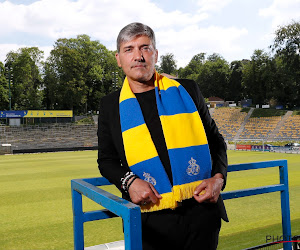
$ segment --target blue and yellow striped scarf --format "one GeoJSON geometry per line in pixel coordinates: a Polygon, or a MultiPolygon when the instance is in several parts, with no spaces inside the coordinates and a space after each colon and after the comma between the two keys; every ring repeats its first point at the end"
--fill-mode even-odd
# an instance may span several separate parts
{"type": "Polygon", "coordinates": [[[142,212],[156,211],[169,208],[173,209],[177,207],[178,202],[193,197],[195,188],[202,182],[201,180],[211,177],[211,159],[205,131],[200,117],[196,107],[192,99],[183,86],[180,85],[177,81],[169,79],[155,72],[155,88],[156,100],[159,117],[161,122],[170,160],[173,179],[173,187],[171,184],[159,157],[149,131],[147,127],[139,104],[129,85],[127,78],[125,79],[121,90],[119,102],[121,127],[125,153],[128,164],[132,171],[142,179],[152,183],[162,197],[157,204],[150,204],[141,207],[142,212]]]}

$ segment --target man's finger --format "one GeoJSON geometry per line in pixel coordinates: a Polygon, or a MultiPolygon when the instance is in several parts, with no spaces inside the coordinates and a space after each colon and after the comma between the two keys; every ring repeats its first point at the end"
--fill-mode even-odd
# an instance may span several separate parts
{"type": "Polygon", "coordinates": [[[149,184],[150,187],[152,191],[152,193],[153,194],[149,195],[149,197],[152,203],[156,203],[158,200],[159,199],[163,198],[161,196],[157,191],[152,184],[149,184]]]}
{"type": "Polygon", "coordinates": [[[150,187],[155,195],[158,199],[161,199],[162,197],[151,183],[150,185],[149,183],[150,187]]]}
{"type": "Polygon", "coordinates": [[[205,201],[210,198],[210,193],[206,191],[208,190],[203,190],[200,194],[194,194],[194,197],[196,201],[200,203],[205,201]]]}
{"type": "Polygon", "coordinates": [[[207,192],[208,190],[208,183],[206,181],[202,181],[196,188],[194,192],[194,197],[196,201],[200,203],[205,201],[206,200],[210,198],[209,196],[210,196],[209,192],[207,192]]]}
{"type": "Polygon", "coordinates": [[[194,192],[194,195],[199,195],[202,191],[206,189],[207,185],[208,184],[204,181],[202,181],[196,188],[194,192]]]}

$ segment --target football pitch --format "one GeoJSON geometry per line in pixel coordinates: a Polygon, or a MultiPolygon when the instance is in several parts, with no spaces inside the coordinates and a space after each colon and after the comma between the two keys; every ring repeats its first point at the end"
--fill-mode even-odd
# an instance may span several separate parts
{"type": "MultiPolygon", "coordinates": [[[[0,156],[0,249],[73,249],[73,230],[72,207],[70,180],[78,178],[98,177],[99,173],[96,162],[97,156],[97,151],[83,151],[79,152],[65,152],[0,156]]],[[[280,193],[272,193],[230,200],[225,201],[230,223],[223,222],[220,236],[219,249],[241,249],[266,243],[266,237],[270,236],[276,238],[282,236],[281,225],[280,193]]],[[[300,155],[263,152],[228,151],[229,164],[284,159],[288,159],[292,236],[300,234],[300,155]]],[[[229,173],[225,191],[275,184],[279,183],[278,168],[270,168],[229,173]]],[[[85,223],[85,247],[123,239],[122,223],[120,218],[110,219],[85,223]]],[[[97,210],[101,207],[84,197],[83,206],[85,211],[97,210]]],[[[117,189],[110,186],[105,189],[119,196],[117,189]]]]}

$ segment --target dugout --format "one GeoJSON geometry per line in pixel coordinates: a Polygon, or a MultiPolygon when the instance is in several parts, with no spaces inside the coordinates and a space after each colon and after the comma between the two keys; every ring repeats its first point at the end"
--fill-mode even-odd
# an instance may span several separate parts
{"type": "Polygon", "coordinates": [[[11,154],[12,154],[11,144],[0,144],[0,155],[11,154]]]}

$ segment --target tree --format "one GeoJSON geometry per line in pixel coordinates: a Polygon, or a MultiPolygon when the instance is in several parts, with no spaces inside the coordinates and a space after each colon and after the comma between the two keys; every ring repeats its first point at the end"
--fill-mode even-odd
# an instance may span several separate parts
{"type": "Polygon", "coordinates": [[[166,55],[162,55],[160,58],[160,65],[159,70],[161,73],[172,74],[176,74],[177,72],[177,67],[175,58],[173,54],[171,53],[167,53],[166,55]]]}
{"type": "Polygon", "coordinates": [[[201,68],[205,61],[205,53],[200,53],[196,55],[195,55],[188,64],[185,68],[180,68],[178,72],[178,74],[180,78],[192,79],[192,80],[196,81],[199,74],[201,70],[201,68]]]}
{"type": "Polygon", "coordinates": [[[77,37],[68,39],[65,38],[56,40],[55,46],[45,64],[44,71],[45,97],[45,103],[48,109],[72,109],[75,114],[87,112],[89,110],[97,110],[100,98],[115,89],[119,86],[123,76],[122,72],[118,67],[112,52],[107,50],[105,46],[98,41],[91,41],[89,36],[85,35],[78,35],[77,37]]]}
{"type": "Polygon", "coordinates": [[[255,50],[251,58],[251,61],[245,65],[243,71],[242,84],[244,89],[245,97],[252,99],[254,104],[264,104],[269,103],[270,99],[273,99],[274,95],[274,88],[275,84],[274,82],[276,70],[274,63],[272,59],[267,53],[262,50],[255,50]]]}
{"type": "Polygon", "coordinates": [[[12,108],[15,109],[40,109],[42,106],[42,92],[41,88],[42,80],[41,76],[40,69],[42,63],[41,61],[43,57],[43,52],[36,47],[20,48],[16,52],[12,51],[7,54],[5,67],[9,70],[11,75],[13,76],[11,84],[12,108]]]}
{"type": "Polygon", "coordinates": [[[230,65],[230,73],[228,85],[228,90],[226,94],[226,98],[229,100],[232,100],[236,102],[236,103],[242,99],[243,95],[242,80],[243,74],[243,70],[244,66],[247,62],[244,60],[245,61],[241,61],[235,60],[237,61],[232,61],[230,65]]]}
{"type": "Polygon", "coordinates": [[[274,43],[271,47],[276,53],[285,54],[286,58],[286,59],[290,59],[294,57],[296,56],[294,55],[299,55],[300,45],[300,22],[297,22],[293,21],[292,23],[285,26],[281,26],[276,30],[275,35],[274,43]]]}
{"type": "Polygon", "coordinates": [[[222,98],[226,98],[226,94],[228,91],[228,83],[230,74],[230,70],[228,62],[223,58],[219,55],[215,53],[207,57],[207,60],[203,65],[196,81],[199,85],[203,95],[206,97],[216,96],[222,98]]]}
{"type": "Polygon", "coordinates": [[[8,82],[6,78],[6,73],[5,68],[2,62],[0,60],[0,110],[7,110],[9,107],[9,99],[8,82]]]}
{"type": "Polygon", "coordinates": [[[294,92],[295,91],[294,87],[294,83],[290,75],[286,69],[285,63],[283,62],[283,58],[279,56],[275,56],[273,59],[276,71],[274,71],[275,76],[274,77],[274,85],[273,92],[274,100],[275,98],[277,104],[281,104],[290,108],[293,108],[296,103],[295,102],[295,101],[297,97],[294,92]]]}
{"type": "Polygon", "coordinates": [[[291,108],[295,106],[300,106],[300,45],[300,22],[293,21],[292,23],[285,26],[281,26],[276,30],[275,35],[274,44],[270,46],[275,53],[275,58],[278,72],[277,92],[283,91],[281,96],[277,97],[287,104],[287,106],[291,108]],[[281,86],[284,85],[284,90],[281,86]]]}

